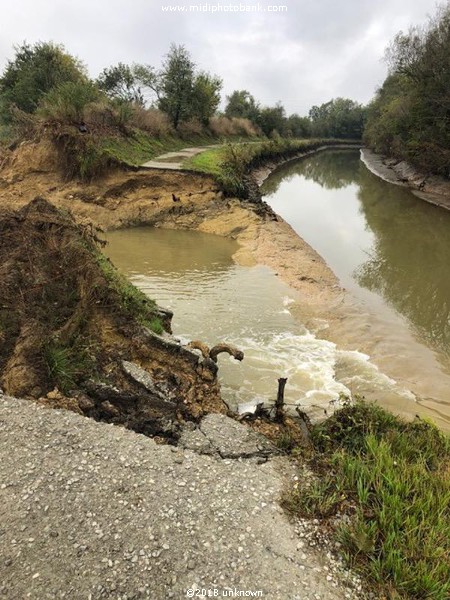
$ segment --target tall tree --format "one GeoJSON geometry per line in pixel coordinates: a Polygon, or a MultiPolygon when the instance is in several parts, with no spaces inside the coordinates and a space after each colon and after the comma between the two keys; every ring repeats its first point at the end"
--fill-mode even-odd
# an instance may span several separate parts
{"type": "Polygon", "coordinates": [[[155,91],[157,88],[157,76],[153,68],[147,65],[135,64],[131,66],[123,63],[118,64],[104,69],[98,78],[97,82],[100,89],[104,91],[110,98],[128,102],[134,102],[144,106],[148,90],[155,91]]]}
{"type": "Polygon", "coordinates": [[[177,128],[181,121],[188,119],[192,113],[192,106],[191,104],[195,79],[195,64],[192,60],[189,53],[184,46],[172,44],[164,62],[162,70],[160,74],[158,107],[168,115],[174,127],[177,128]]]}
{"type": "Polygon", "coordinates": [[[336,98],[319,106],[314,106],[310,109],[309,114],[312,126],[312,134],[319,137],[328,137],[360,139],[364,128],[365,110],[363,106],[353,100],[344,98],[336,98]]]}
{"type": "Polygon", "coordinates": [[[235,90],[231,95],[227,96],[227,102],[224,113],[228,117],[246,118],[256,124],[257,124],[259,118],[260,112],[259,106],[254,97],[246,90],[235,90]]]}
{"type": "Polygon", "coordinates": [[[366,142],[377,150],[408,160],[427,171],[438,173],[450,178],[450,3],[439,9],[435,17],[431,19],[426,27],[414,27],[407,33],[399,33],[394,40],[387,52],[387,58],[390,69],[389,75],[370,106],[365,135],[366,142]]]}
{"type": "Polygon", "coordinates": [[[258,123],[263,132],[266,136],[271,136],[275,134],[284,135],[286,126],[286,117],[284,108],[279,101],[274,107],[264,107],[260,112],[258,123]]]}
{"type": "Polygon", "coordinates": [[[222,81],[218,76],[211,75],[206,72],[200,72],[195,78],[192,91],[192,116],[197,117],[203,125],[207,125],[210,119],[216,111],[220,103],[220,91],[222,87],[222,81]]]}

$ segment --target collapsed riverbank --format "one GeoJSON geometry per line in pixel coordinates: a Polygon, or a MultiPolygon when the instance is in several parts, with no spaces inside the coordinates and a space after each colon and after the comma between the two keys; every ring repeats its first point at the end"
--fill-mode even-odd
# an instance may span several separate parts
{"type": "MultiPolygon", "coordinates": [[[[299,313],[304,324],[344,349],[352,351],[361,344],[361,340],[342,333],[354,330],[353,321],[359,322],[360,307],[355,305],[350,296],[340,285],[338,279],[319,254],[297,235],[295,231],[262,201],[251,202],[225,197],[214,177],[200,173],[153,170],[133,172],[116,170],[89,184],[63,180],[57,170],[57,162],[46,147],[26,145],[18,150],[14,158],[0,173],[2,192],[0,199],[0,210],[23,207],[37,192],[48,198],[55,205],[71,212],[78,223],[89,224],[107,230],[143,225],[158,227],[195,230],[233,238],[239,242],[240,248],[234,257],[237,263],[246,266],[261,264],[267,265],[294,290],[297,303],[291,310],[299,313]],[[328,330],[320,331],[320,323],[328,322],[328,330]]],[[[388,393],[385,405],[405,417],[423,409],[401,395],[388,393]]],[[[362,393],[376,401],[380,391],[366,386],[362,393]]],[[[272,163],[265,167],[265,175],[278,164],[272,163]]],[[[371,354],[370,348],[363,348],[363,352],[371,354]]],[[[261,177],[260,167],[255,176],[261,177]]]]}
{"type": "MultiPolygon", "coordinates": [[[[278,521],[272,529],[274,539],[283,539],[282,547],[268,550],[259,529],[252,538],[253,524],[248,524],[248,540],[242,530],[242,513],[248,514],[251,505],[257,522],[267,522],[259,517],[260,505],[254,505],[255,482],[247,468],[239,472],[251,493],[250,504],[244,494],[240,494],[241,503],[228,511],[232,496],[224,494],[223,481],[235,490],[236,467],[234,462],[227,473],[223,471],[223,459],[229,460],[229,446],[201,459],[196,454],[210,454],[209,437],[205,434],[207,419],[194,428],[181,453],[174,449],[174,458],[167,460],[168,447],[159,451],[153,442],[119,429],[106,429],[105,424],[82,423],[76,415],[52,413],[32,414],[25,402],[2,398],[3,411],[1,425],[8,434],[7,447],[11,448],[18,427],[25,425],[30,446],[23,460],[28,460],[26,473],[19,468],[20,481],[14,479],[18,461],[9,461],[3,490],[8,496],[8,543],[4,563],[11,568],[1,591],[22,594],[23,586],[39,593],[71,590],[74,583],[99,598],[130,589],[144,597],[156,589],[162,592],[185,590],[191,579],[200,587],[210,585],[211,574],[230,578],[232,583],[249,587],[257,585],[251,565],[255,548],[266,548],[255,558],[255,564],[271,563],[282,554],[287,560],[273,578],[264,578],[263,583],[271,597],[286,598],[285,590],[299,590],[303,598],[318,591],[325,598],[349,597],[347,590],[337,587],[325,568],[311,584],[307,578],[295,579],[303,567],[317,571],[317,559],[298,542],[295,552],[302,552],[300,563],[283,540],[297,540],[297,529],[278,521]],[[79,488],[89,500],[90,512],[70,520],[60,508],[60,495],[34,489],[38,500],[32,507],[41,512],[50,532],[48,540],[41,537],[41,518],[31,520],[22,516],[28,513],[28,490],[34,478],[35,465],[29,465],[29,455],[40,456],[43,450],[50,451],[49,463],[58,467],[39,480],[45,487],[47,476],[62,482],[67,503],[77,502],[79,488]],[[69,447],[80,444],[86,455],[101,456],[102,460],[86,461],[88,478],[73,468],[77,461],[58,437],[63,421],[63,431],[70,428],[69,447]],[[158,466],[155,472],[162,489],[163,506],[153,479],[149,490],[142,486],[142,469],[161,464],[170,475],[168,480],[158,466]],[[178,514],[188,515],[188,539],[166,531],[178,514]],[[113,497],[120,508],[113,526],[110,519],[111,509],[105,506],[104,489],[109,489],[108,502],[113,497]],[[221,525],[224,537],[217,540],[215,519],[219,497],[224,503],[221,525]],[[61,576],[74,561],[81,564],[83,579],[78,579],[79,569],[68,582],[61,576]],[[191,515],[196,520],[214,522],[214,532],[193,530],[191,515]],[[143,528],[140,512],[152,516],[151,534],[134,535],[143,528]],[[154,590],[143,581],[142,574],[157,566],[154,590]],[[190,509],[186,509],[185,495],[175,493],[179,480],[189,487],[190,509]],[[183,478],[182,471],[196,461],[197,476],[183,478]],[[170,551],[179,547],[188,548],[194,559],[170,551]],[[14,534],[19,521],[25,526],[23,538],[14,534]],[[102,491],[93,496],[92,475],[102,491]],[[43,569],[40,557],[47,558],[53,569],[43,569]],[[53,440],[49,447],[41,448],[40,438],[53,440]],[[220,488],[212,492],[208,472],[220,488]],[[136,481],[128,476],[134,468],[140,471],[136,481]],[[234,559],[236,551],[246,557],[243,563],[234,559]],[[40,554],[35,551],[34,540],[41,540],[40,554]],[[61,535],[56,551],[51,539],[61,535]],[[203,511],[190,510],[197,500],[203,511]],[[53,558],[58,551],[61,558],[60,566],[53,558]],[[126,486],[113,487],[121,480],[127,480],[126,486]],[[145,451],[146,459],[141,461],[135,457],[145,451]],[[192,544],[193,531],[201,545],[192,544]],[[95,528],[96,538],[84,531],[95,528]],[[227,571],[221,568],[223,559],[227,559],[227,571]],[[179,566],[173,580],[172,572],[174,564],[179,566]],[[104,554],[101,566],[97,558],[100,552],[104,554]],[[25,571],[25,577],[18,577],[18,570],[25,571]],[[74,537],[74,529],[84,534],[74,537]],[[139,526],[134,517],[138,509],[139,526]],[[67,480],[68,471],[76,474],[67,480]],[[122,462],[129,471],[123,473],[122,462]],[[116,521],[124,525],[115,529],[116,521]],[[141,490],[136,498],[134,489],[141,490]]],[[[39,188],[56,204],[71,211],[79,222],[101,225],[103,220],[110,229],[138,224],[193,229],[234,237],[242,244],[236,259],[249,264],[267,261],[286,279],[295,271],[295,284],[304,302],[316,310],[318,305],[331,311],[343,294],[335,276],[320,257],[296,235],[294,231],[268,208],[224,198],[212,178],[176,173],[173,179],[164,173],[112,173],[105,179],[86,187],[35,171],[25,176],[3,178],[2,207],[14,205],[19,210],[39,188]],[[299,264],[300,254],[307,256],[299,264]]],[[[249,463],[252,473],[262,474],[258,485],[267,486],[269,482],[263,467],[249,463]]],[[[270,499],[277,511],[278,482],[270,499]]],[[[257,465],[268,458],[260,453],[253,456],[257,465]]],[[[19,447],[25,447],[25,439],[19,438],[19,447]]],[[[249,458],[238,454],[238,461],[249,458]]]]}

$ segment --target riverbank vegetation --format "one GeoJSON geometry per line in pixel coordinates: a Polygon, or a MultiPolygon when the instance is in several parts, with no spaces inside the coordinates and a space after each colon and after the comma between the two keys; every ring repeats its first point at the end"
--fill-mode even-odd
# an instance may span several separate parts
{"type": "MultiPolygon", "coordinates": [[[[57,147],[61,157],[62,169],[67,178],[78,177],[90,179],[117,165],[136,167],[162,153],[191,145],[204,145],[231,140],[272,139],[274,144],[261,147],[261,155],[267,155],[269,149],[281,140],[317,137],[361,138],[363,109],[351,100],[337,99],[312,109],[309,117],[301,117],[297,114],[288,115],[280,102],[273,107],[261,106],[247,90],[236,90],[227,97],[224,111],[220,113],[222,79],[197,68],[187,50],[182,46],[172,45],[160,68],[142,64],[127,65],[122,63],[105,68],[95,80],[89,77],[86,66],[66,51],[63,46],[47,42],[40,42],[34,45],[23,44],[15,48],[15,55],[7,64],[0,79],[0,144],[3,148],[2,154],[24,140],[50,139],[57,147]]],[[[247,147],[240,154],[247,156],[249,152],[247,147]]]]}
{"type": "Polygon", "coordinates": [[[413,27],[407,34],[400,32],[387,52],[387,58],[390,70],[387,78],[368,108],[368,116],[364,137],[367,144],[379,152],[408,161],[427,172],[450,177],[450,128],[449,124],[450,106],[450,3],[439,9],[436,15],[426,27],[413,27]]]}
{"type": "Polygon", "coordinates": [[[297,515],[319,518],[334,530],[350,563],[362,571],[388,598],[431,598],[441,600],[448,598],[450,593],[450,467],[450,440],[433,425],[418,418],[411,423],[406,423],[376,405],[359,402],[337,411],[329,420],[312,428],[313,451],[309,456],[310,465],[319,476],[308,486],[300,485],[286,495],[285,506],[297,515]]]}
{"type": "Polygon", "coordinates": [[[270,163],[282,162],[324,146],[335,145],[347,145],[353,142],[358,144],[358,140],[326,139],[311,139],[301,140],[277,137],[275,139],[245,143],[229,143],[219,148],[211,149],[185,161],[183,167],[212,175],[217,179],[226,195],[233,196],[243,199],[250,199],[255,183],[249,177],[253,170],[270,163]]]}

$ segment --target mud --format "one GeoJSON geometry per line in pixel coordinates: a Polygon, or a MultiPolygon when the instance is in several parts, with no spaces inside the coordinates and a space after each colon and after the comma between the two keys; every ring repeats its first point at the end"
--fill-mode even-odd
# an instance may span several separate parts
{"type": "Polygon", "coordinates": [[[372,172],[388,182],[407,187],[418,197],[428,202],[449,210],[450,210],[450,180],[435,175],[431,175],[418,170],[407,162],[377,154],[370,149],[364,148],[361,152],[361,158],[364,163],[372,172]]]}

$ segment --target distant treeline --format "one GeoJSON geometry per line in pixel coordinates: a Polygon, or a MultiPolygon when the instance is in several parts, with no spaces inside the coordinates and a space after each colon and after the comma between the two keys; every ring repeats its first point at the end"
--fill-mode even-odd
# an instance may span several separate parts
{"type": "Polygon", "coordinates": [[[170,136],[191,140],[204,136],[224,137],[317,138],[364,139],[367,144],[379,152],[407,160],[428,172],[450,176],[450,2],[424,27],[412,28],[407,34],[399,33],[387,52],[389,74],[373,101],[366,107],[350,99],[336,98],[310,109],[308,115],[288,114],[281,103],[264,107],[248,90],[235,90],[222,101],[222,78],[197,68],[187,48],[172,44],[159,69],[145,64],[119,64],[108,67],[94,80],[89,77],[86,67],[61,46],[48,42],[40,42],[34,45],[23,44],[15,48],[15,55],[7,64],[0,78],[0,140],[23,137],[31,132],[54,129],[60,138],[60,128],[69,125],[87,127],[89,131],[103,136],[126,135],[139,130],[156,140],[170,136]]]}
{"type": "Polygon", "coordinates": [[[399,33],[386,53],[391,71],[368,109],[368,116],[364,137],[366,142],[377,151],[406,160],[428,172],[437,173],[450,178],[450,3],[439,9],[436,16],[430,20],[428,26],[412,28],[407,34],[399,33]]]}
{"type": "Polygon", "coordinates": [[[105,68],[95,81],[90,78],[84,65],[61,46],[50,42],[40,42],[34,45],[25,44],[15,47],[15,56],[9,61],[0,79],[0,124],[13,126],[28,123],[27,114],[42,120],[64,124],[75,124],[89,121],[91,125],[130,126],[145,130],[156,136],[174,133],[189,135],[201,134],[205,129],[217,136],[244,135],[262,135],[273,138],[277,136],[303,138],[308,137],[361,138],[364,118],[364,108],[353,100],[338,98],[311,109],[308,116],[288,115],[281,103],[271,106],[263,106],[246,90],[236,90],[226,97],[224,110],[220,112],[222,78],[197,68],[185,47],[172,45],[160,68],[142,64],[119,64],[105,68]]]}

